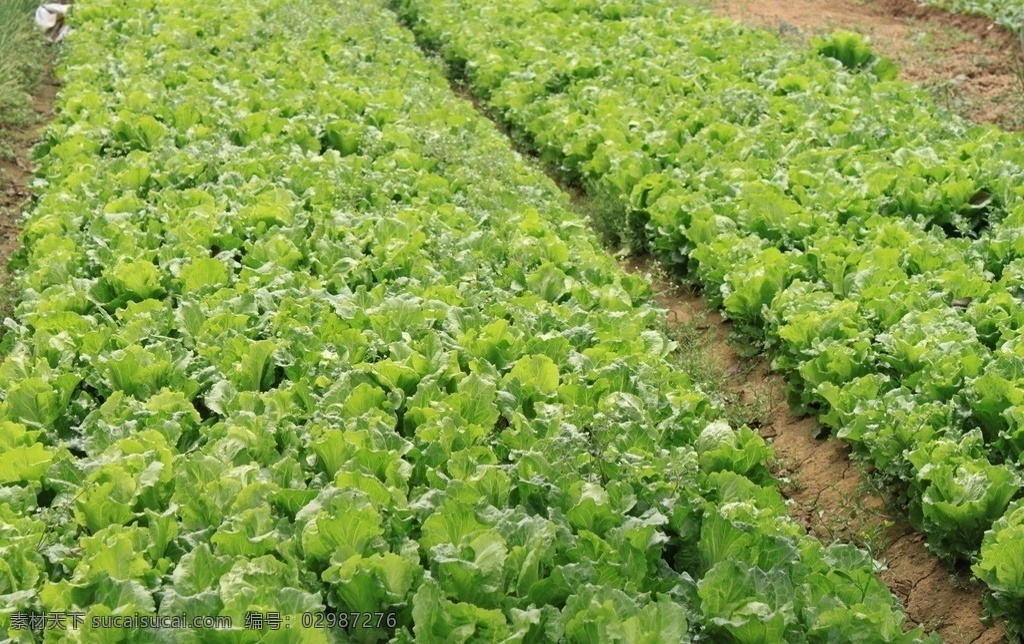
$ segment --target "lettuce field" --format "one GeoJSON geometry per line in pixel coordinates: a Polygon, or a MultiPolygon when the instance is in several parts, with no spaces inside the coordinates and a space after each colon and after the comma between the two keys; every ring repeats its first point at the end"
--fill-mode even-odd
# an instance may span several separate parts
{"type": "Polygon", "coordinates": [[[855,34],[840,32],[806,50],[670,0],[340,0],[314,8],[298,0],[198,3],[181,0],[82,0],[70,12],[56,117],[36,149],[35,192],[15,259],[20,299],[0,349],[0,637],[9,642],[922,642],[938,640],[924,625],[911,627],[871,556],[849,544],[821,542],[793,518],[772,474],[772,446],[753,429],[727,424],[719,405],[678,366],[649,282],[620,268],[562,189],[511,144],[503,129],[605,205],[599,227],[693,281],[788,378],[792,405],[815,414],[905,500],[911,522],[949,566],[970,566],[1011,638],[1024,630],[1024,236],[1024,157],[1019,136],[949,118],[855,34]],[[206,628],[151,628],[146,619],[211,617],[206,628]],[[463,80],[480,105],[456,96],[448,76],[463,80]],[[66,629],[29,617],[68,615],[66,629]]]}

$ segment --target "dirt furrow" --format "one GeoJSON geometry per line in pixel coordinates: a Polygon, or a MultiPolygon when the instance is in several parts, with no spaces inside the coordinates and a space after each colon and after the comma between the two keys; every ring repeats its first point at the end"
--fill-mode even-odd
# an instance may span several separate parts
{"type": "MultiPolygon", "coordinates": [[[[14,302],[17,298],[12,278],[6,269],[10,258],[18,247],[19,220],[31,193],[32,166],[30,160],[31,149],[39,139],[42,130],[52,117],[54,101],[58,86],[55,78],[47,77],[37,86],[32,105],[37,117],[36,122],[19,131],[5,132],[5,136],[14,142],[15,155],[12,160],[0,159],[0,320],[11,314],[14,302]]],[[[4,333],[0,327],[0,336],[4,333]]]]}

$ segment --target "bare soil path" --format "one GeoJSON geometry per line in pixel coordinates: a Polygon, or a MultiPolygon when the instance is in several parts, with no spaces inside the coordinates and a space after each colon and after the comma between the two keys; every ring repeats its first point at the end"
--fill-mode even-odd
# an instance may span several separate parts
{"type": "Polygon", "coordinates": [[[717,13],[749,24],[774,30],[786,37],[804,41],[840,28],[859,32],[869,37],[876,53],[892,58],[900,68],[900,78],[930,89],[940,104],[973,122],[993,124],[1011,130],[1024,130],[1024,64],[1021,41],[1018,36],[982,17],[957,14],[919,5],[915,0],[706,0],[707,6],[717,13]]]}
{"type": "Polygon", "coordinates": [[[34,123],[18,131],[4,133],[13,142],[15,150],[14,160],[0,160],[0,320],[12,313],[12,308],[16,295],[12,278],[7,269],[8,260],[18,247],[19,220],[31,194],[30,187],[33,172],[30,160],[32,146],[38,141],[43,128],[52,118],[54,101],[58,87],[56,79],[51,74],[40,81],[33,96],[33,109],[37,116],[34,123]]]}

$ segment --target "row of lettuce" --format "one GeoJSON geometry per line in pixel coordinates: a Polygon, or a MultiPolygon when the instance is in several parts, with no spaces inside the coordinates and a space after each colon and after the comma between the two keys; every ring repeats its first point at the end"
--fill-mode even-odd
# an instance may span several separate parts
{"type": "MultiPolygon", "coordinates": [[[[989,18],[994,22],[1012,31],[1020,34],[1024,38],[1024,3],[1020,0],[923,0],[922,3],[959,13],[980,15],[989,18]]],[[[1024,39],[1021,45],[1024,46],[1024,39]]]]}
{"type": "Polygon", "coordinates": [[[497,1],[401,0],[396,8],[426,46],[438,51],[502,122],[604,205],[603,225],[635,248],[649,250],[698,281],[741,331],[772,352],[775,367],[788,373],[793,403],[814,412],[907,497],[910,518],[935,552],[951,561],[973,561],[976,574],[993,590],[988,605],[1019,633],[1024,623],[1024,505],[1019,499],[1024,438],[1024,158],[1019,136],[966,124],[938,111],[922,92],[893,79],[894,69],[855,34],[842,32],[815,41],[813,51],[797,50],[779,38],[668,0],[612,1],[529,0],[513,5],[497,1]]]}
{"type": "Polygon", "coordinates": [[[904,615],[866,554],[847,545],[822,546],[791,519],[767,472],[768,449],[755,432],[718,422],[712,404],[672,365],[672,343],[660,332],[646,283],[617,269],[553,183],[523,162],[488,121],[452,94],[440,69],[419,54],[411,35],[379,4],[342,0],[313,12],[299,0],[257,0],[239,5],[168,0],[95,0],[75,4],[57,117],[39,148],[38,199],[23,228],[20,281],[24,293],[0,369],[0,635],[10,641],[111,641],[682,642],[694,637],[747,642],[921,641],[921,629],[903,633],[904,615]],[[232,630],[157,631],[92,628],[92,617],[138,614],[232,617],[232,630]],[[79,630],[25,630],[24,615],[82,613],[79,630]],[[313,629],[316,613],[378,615],[347,629],[313,629]],[[281,615],[281,628],[245,618],[253,613],[281,615]]]}

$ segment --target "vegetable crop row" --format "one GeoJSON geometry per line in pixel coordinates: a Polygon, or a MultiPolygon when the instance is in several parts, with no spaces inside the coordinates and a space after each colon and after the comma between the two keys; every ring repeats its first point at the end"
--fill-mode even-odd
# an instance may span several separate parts
{"type": "Polygon", "coordinates": [[[922,0],[923,4],[932,5],[950,11],[967,14],[976,14],[989,18],[994,22],[1015,32],[1020,33],[1024,32],[1024,3],[1019,0],[922,0]]]}
{"type": "Polygon", "coordinates": [[[1024,506],[1018,501],[1024,445],[1024,202],[1021,136],[972,126],[937,110],[924,93],[896,80],[892,62],[875,56],[860,36],[844,31],[814,42],[814,51],[798,50],[770,35],[671,1],[535,0],[514,4],[460,0],[400,0],[398,10],[426,46],[437,50],[502,122],[601,202],[612,203],[604,225],[633,247],[648,249],[699,280],[740,330],[772,350],[775,367],[787,373],[794,405],[823,414],[821,420],[907,493],[911,523],[926,534],[931,548],[949,560],[975,560],[975,572],[994,591],[988,605],[1024,629],[1024,506]]]}
{"type": "Polygon", "coordinates": [[[43,641],[576,641],[678,642],[697,636],[747,641],[919,641],[922,629],[902,633],[903,615],[866,554],[846,545],[823,546],[792,520],[767,471],[768,447],[751,429],[731,429],[674,364],[646,283],[617,269],[551,182],[521,160],[489,122],[452,94],[441,71],[419,54],[411,35],[378,4],[343,0],[312,10],[299,0],[256,0],[242,4],[95,0],[75,4],[57,117],[39,150],[38,200],[23,227],[20,284],[24,291],[0,367],[0,635],[32,642],[32,632],[12,628],[13,613],[82,612],[81,631],[45,631],[43,641]],[[92,617],[135,613],[233,617],[232,631],[103,630],[92,628],[92,617]],[[305,629],[298,616],[323,611],[391,614],[369,628],[305,629]],[[244,630],[249,611],[279,613],[287,627],[244,630]]]}

